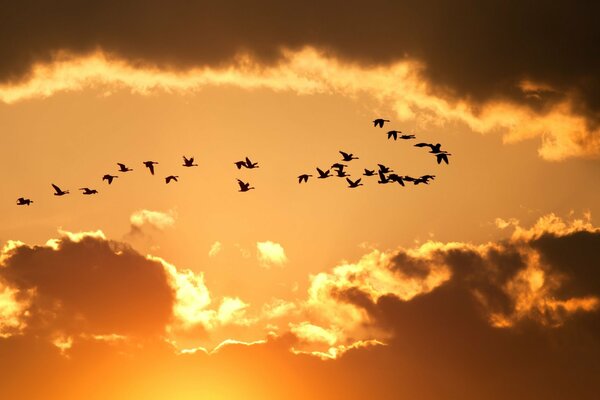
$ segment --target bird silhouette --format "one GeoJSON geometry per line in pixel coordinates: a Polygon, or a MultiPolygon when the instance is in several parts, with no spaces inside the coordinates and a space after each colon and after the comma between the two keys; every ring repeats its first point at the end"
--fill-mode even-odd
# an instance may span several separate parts
{"type": "Polygon", "coordinates": [[[389,168],[382,164],[377,164],[379,167],[379,171],[383,173],[386,173],[393,172],[393,170],[389,168]]]}
{"type": "Polygon", "coordinates": [[[392,130],[387,132],[387,138],[389,139],[394,138],[392,139],[397,140],[399,132],[400,134],[403,132],[395,130],[392,130]]]}
{"type": "Polygon", "coordinates": [[[87,187],[85,188],[78,188],[84,192],[81,194],[86,195],[90,195],[97,194],[98,192],[97,190],[88,188],[87,187]]]}
{"type": "Polygon", "coordinates": [[[342,169],[337,169],[336,171],[337,177],[346,177],[351,175],[349,174],[348,174],[342,169]]]}
{"type": "Polygon", "coordinates": [[[155,164],[159,164],[158,162],[150,161],[146,161],[142,163],[149,169],[151,174],[154,175],[154,166],[155,164]]]}
{"type": "Polygon", "coordinates": [[[413,146],[418,147],[430,147],[431,149],[430,153],[436,154],[441,152],[440,148],[442,144],[438,143],[434,145],[429,143],[418,143],[413,146]]]}
{"type": "Polygon", "coordinates": [[[109,185],[113,182],[113,179],[118,178],[118,176],[108,175],[110,174],[105,174],[102,179],[103,181],[105,180],[107,181],[109,185]]]}
{"type": "Polygon", "coordinates": [[[328,170],[324,172],[324,171],[317,167],[317,171],[319,174],[320,175],[316,178],[319,179],[323,179],[327,178],[331,176],[330,174],[330,170],[328,168],[328,170]]]}
{"type": "Polygon", "coordinates": [[[451,154],[446,152],[441,152],[437,154],[436,153],[437,163],[439,164],[443,161],[447,164],[449,164],[448,156],[452,155],[451,154]]]}
{"type": "Polygon", "coordinates": [[[375,170],[372,170],[364,169],[364,171],[363,175],[366,176],[372,176],[376,175],[375,170]]]}
{"type": "Polygon", "coordinates": [[[125,164],[119,163],[116,164],[119,166],[119,172],[126,172],[133,171],[132,169],[128,168],[125,164]]]}
{"type": "Polygon", "coordinates": [[[306,182],[308,181],[309,177],[312,177],[312,175],[308,174],[303,174],[299,176],[298,177],[298,181],[299,183],[306,182]]]}
{"type": "Polygon", "coordinates": [[[198,166],[198,164],[194,164],[194,157],[189,158],[189,159],[184,156],[183,155],[184,164],[181,166],[188,167],[198,166]]]}
{"type": "Polygon", "coordinates": [[[69,194],[69,192],[68,190],[64,191],[61,189],[56,185],[52,183],[53,184],[51,184],[55,191],[54,195],[57,196],[62,196],[68,194],[69,194]]]}
{"type": "Polygon", "coordinates": [[[374,127],[380,126],[378,127],[382,128],[385,122],[390,122],[389,120],[380,118],[376,118],[378,119],[373,120],[374,127]]]}
{"type": "Polygon", "coordinates": [[[339,163],[336,163],[332,165],[331,168],[341,170],[343,170],[347,165],[339,163]]]}
{"type": "Polygon", "coordinates": [[[433,180],[435,179],[435,175],[424,175],[419,178],[419,179],[423,181],[423,183],[428,183],[429,180],[433,180]]]}
{"type": "Polygon", "coordinates": [[[390,182],[390,180],[383,174],[385,173],[380,170],[378,173],[379,177],[379,179],[378,183],[381,184],[386,184],[390,182]]]}
{"type": "Polygon", "coordinates": [[[30,199],[28,199],[21,197],[17,199],[17,205],[25,205],[29,206],[29,205],[34,202],[30,199]]]}
{"type": "Polygon", "coordinates": [[[403,135],[399,136],[400,139],[404,139],[405,140],[410,139],[414,139],[416,138],[414,134],[405,134],[407,135],[403,135]]]}
{"type": "Polygon", "coordinates": [[[349,161],[354,160],[359,158],[357,157],[353,157],[353,154],[351,153],[346,153],[342,151],[340,151],[338,152],[342,155],[343,159],[342,161],[349,161]]]}
{"type": "Polygon", "coordinates": [[[361,178],[360,178],[355,181],[353,181],[348,178],[346,178],[347,183],[348,181],[349,188],[355,188],[359,186],[363,186],[363,184],[359,182],[361,182],[361,178]]]}
{"type": "Polygon", "coordinates": [[[254,187],[250,187],[250,182],[246,183],[239,179],[237,179],[240,188],[239,192],[246,192],[252,189],[256,189],[254,187]]]}
{"type": "Polygon", "coordinates": [[[400,185],[404,187],[405,185],[402,177],[394,173],[389,175],[388,176],[389,181],[396,182],[400,184],[400,185]]]}
{"type": "Polygon", "coordinates": [[[172,181],[178,182],[178,178],[179,176],[170,175],[165,178],[166,184],[168,184],[172,181]]]}
{"type": "Polygon", "coordinates": [[[238,169],[241,169],[241,167],[246,167],[246,162],[244,161],[238,161],[234,163],[238,169]]]}
{"type": "Polygon", "coordinates": [[[247,156],[245,159],[246,164],[246,168],[251,169],[260,167],[258,165],[258,163],[253,163],[247,156]]]}

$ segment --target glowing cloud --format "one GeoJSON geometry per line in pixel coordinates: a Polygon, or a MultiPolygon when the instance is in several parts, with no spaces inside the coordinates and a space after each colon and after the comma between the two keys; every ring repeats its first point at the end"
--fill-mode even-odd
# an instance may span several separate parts
{"type": "Polygon", "coordinates": [[[257,242],[257,248],[258,258],[260,265],[266,268],[274,265],[277,266],[281,266],[287,262],[287,257],[285,253],[284,248],[278,243],[270,241],[266,241],[264,242],[257,242]]]}

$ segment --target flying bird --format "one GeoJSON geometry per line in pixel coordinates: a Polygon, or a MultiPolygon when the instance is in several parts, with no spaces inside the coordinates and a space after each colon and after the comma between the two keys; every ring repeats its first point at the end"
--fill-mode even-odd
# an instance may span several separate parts
{"type": "Polygon", "coordinates": [[[323,179],[327,178],[331,176],[330,174],[330,170],[329,169],[326,171],[325,172],[321,170],[321,169],[317,167],[317,171],[319,174],[320,175],[316,178],[319,179],[323,179]]]}
{"type": "Polygon", "coordinates": [[[245,158],[246,168],[250,169],[259,168],[258,163],[254,163],[247,157],[245,158]]]}
{"type": "Polygon", "coordinates": [[[241,167],[246,167],[246,162],[244,161],[238,161],[234,163],[238,169],[241,169],[241,167]]]}
{"type": "Polygon", "coordinates": [[[252,189],[256,189],[254,187],[250,187],[250,182],[246,183],[239,179],[237,179],[240,188],[239,192],[246,192],[252,189]]]}
{"type": "Polygon", "coordinates": [[[17,205],[25,205],[29,206],[29,205],[34,202],[30,199],[28,199],[21,197],[17,199],[17,205]]]}
{"type": "Polygon", "coordinates": [[[400,134],[403,132],[395,130],[392,130],[387,132],[387,136],[388,140],[392,138],[395,140],[397,140],[398,136],[398,134],[400,134]]]}
{"type": "Polygon", "coordinates": [[[81,194],[86,195],[90,195],[97,194],[98,192],[97,190],[88,188],[87,187],[85,188],[78,188],[84,192],[81,194]]]}
{"type": "Polygon", "coordinates": [[[165,178],[166,184],[168,184],[172,181],[178,182],[178,178],[179,176],[170,175],[165,178]]]}
{"type": "Polygon", "coordinates": [[[62,196],[68,194],[69,194],[69,192],[68,190],[64,191],[57,186],[58,185],[52,184],[51,184],[55,191],[54,195],[57,196],[62,196]]]}
{"type": "Polygon", "coordinates": [[[414,134],[405,134],[407,135],[403,135],[399,136],[400,139],[404,139],[405,140],[410,139],[414,139],[416,138],[414,134]]]}
{"type": "Polygon", "coordinates": [[[373,120],[374,126],[375,127],[380,126],[378,127],[382,128],[385,122],[390,122],[389,120],[380,118],[376,118],[378,119],[373,120]]]}
{"type": "Polygon", "coordinates": [[[443,161],[447,164],[449,164],[448,156],[452,155],[451,154],[446,152],[441,152],[437,154],[436,153],[437,163],[439,164],[443,161]]]}
{"type": "Polygon", "coordinates": [[[125,164],[121,163],[117,163],[117,164],[119,167],[119,172],[126,172],[133,171],[132,169],[128,168],[125,164]]]}
{"type": "Polygon", "coordinates": [[[303,174],[299,176],[298,177],[299,183],[306,182],[308,181],[309,177],[312,177],[312,175],[308,174],[303,174]]]}
{"type": "Polygon", "coordinates": [[[331,168],[341,170],[343,170],[347,165],[339,163],[336,163],[332,165],[331,168]]]}
{"type": "Polygon", "coordinates": [[[442,144],[438,143],[434,145],[429,143],[418,143],[413,146],[418,147],[430,147],[431,149],[430,153],[436,154],[441,152],[440,148],[442,144]]]}
{"type": "Polygon", "coordinates": [[[379,179],[378,183],[381,184],[386,184],[390,182],[390,180],[386,177],[382,171],[378,171],[379,179]]]}
{"type": "Polygon", "coordinates": [[[375,170],[372,170],[364,169],[364,171],[363,175],[366,176],[372,176],[376,175],[375,170]]]}
{"type": "Polygon", "coordinates": [[[338,152],[342,155],[343,159],[342,161],[349,161],[354,160],[359,158],[357,157],[353,157],[353,154],[351,153],[346,153],[342,151],[340,151],[338,152]]]}
{"type": "Polygon", "coordinates": [[[348,174],[342,169],[337,169],[336,171],[337,177],[346,177],[351,175],[349,174],[348,174]]]}
{"type": "Polygon", "coordinates": [[[393,170],[389,168],[382,164],[378,164],[380,172],[385,173],[393,172],[393,170]]]}
{"type": "Polygon", "coordinates": [[[155,164],[159,164],[158,162],[150,161],[146,161],[142,163],[150,170],[150,171],[153,176],[154,174],[154,166],[155,164]]]}
{"type": "Polygon", "coordinates": [[[351,188],[355,188],[359,186],[363,186],[363,184],[359,182],[361,181],[361,178],[360,178],[355,181],[353,181],[348,178],[346,178],[346,182],[347,181],[349,185],[348,187],[351,188]]]}
{"type": "Polygon", "coordinates": [[[105,174],[102,179],[104,182],[104,180],[108,181],[109,186],[113,181],[113,179],[118,178],[118,176],[108,175],[110,174],[105,174]]]}
{"type": "Polygon", "coordinates": [[[435,179],[435,175],[424,175],[419,178],[424,183],[428,183],[429,180],[433,180],[435,179]]]}
{"type": "Polygon", "coordinates": [[[388,177],[389,181],[396,182],[400,184],[400,185],[404,187],[405,185],[402,177],[396,174],[390,174],[388,177]]]}
{"type": "Polygon", "coordinates": [[[198,164],[194,164],[194,157],[189,158],[189,159],[184,156],[183,155],[184,164],[181,166],[188,167],[198,166],[198,164]]]}

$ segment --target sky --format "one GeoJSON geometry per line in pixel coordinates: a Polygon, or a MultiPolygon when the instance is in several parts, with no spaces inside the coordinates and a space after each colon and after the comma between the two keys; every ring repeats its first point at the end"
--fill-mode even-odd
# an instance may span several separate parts
{"type": "Polygon", "coordinates": [[[269,2],[80,2],[61,0],[51,5],[36,1],[7,4],[0,26],[0,155],[3,185],[0,206],[0,392],[13,399],[313,398],[448,399],[593,399],[600,388],[600,254],[600,101],[598,5],[571,3],[399,1],[293,3],[269,2]],[[383,163],[402,176],[436,175],[428,184],[377,184],[378,177],[361,176],[364,169],[377,169],[383,163]],[[359,158],[346,163],[351,180],[361,178],[362,186],[350,189],[343,178],[316,179],[318,171],[341,161],[340,150],[359,158]],[[438,162],[420,142],[439,144],[450,154],[448,164],[438,162]],[[388,140],[390,129],[417,136],[414,140],[388,140]],[[234,163],[249,156],[260,168],[236,168],[234,163]],[[52,182],[71,192],[66,196],[53,196],[52,182]],[[148,160],[158,161],[154,176],[141,163],[148,160]],[[237,178],[256,188],[240,194],[237,178]],[[197,167],[183,168],[183,156],[193,157],[197,167]],[[390,119],[383,128],[372,126],[375,118],[390,119]],[[134,171],[120,174],[116,163],[124,163],[134,171]],[[96,195],[82,196],[83,186],[98,190],[96,195]],[[15,204],[20,196],[34,201],[30,206],[15,204]],[[111,185],[101,179],[106,173],[118,176],[111,185]],[[164,184],[167,175],[177,175],[180,181],[164,184]],[[300,174],[314,175],[299,185],[300,174]]]}

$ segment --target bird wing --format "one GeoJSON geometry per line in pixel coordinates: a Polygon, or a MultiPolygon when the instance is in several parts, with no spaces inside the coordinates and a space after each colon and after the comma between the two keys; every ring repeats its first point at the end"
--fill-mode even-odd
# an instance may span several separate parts
{"type": "Polygon", "coordinates": [[[346,178],[346,180],[350,186],[354,186],[355,184],[353,181],[348,178],[346,178]]]}
{"type": "Polygon", "coordinates": [[[54,189],[56,192],[57,193],[61,193],[62,191],[57,185],[53,184],[51,184],[54,189]]]}
{"type": "Polygon", "coordinates": [[[433,148],[433,145],[432,144],[424,143],[418,143],[413,146],[418,147],[428,147],[426,146],[433,148]]]}
{"type": "Polygon", "coordinates": [[[319,168],[318,167],[316,168],[320,176],[323,176],[327,174],[319,168]]]}
{"type": "Polygon", "coordinates": [[[240,189],[244,189],[246,185],[244,182],[239,179],[237,179],[238,184],[240,187],[240,189]]]}
{"type": "Polygon", "coordinates": [[[120,169],[124,170],[128,168],[123,164],[121,163],[117,163],[117,164],[120,168],[120,169]]]}
{"type": "Polygon", "coordinates": [[[153,164],[149,164],[148,167],[152,175],[154,175],[154,166],[153,164]]]}
{"type": "Polygon", "coordinates": [[[251,160],[247,157],[245,158],[246,164],[246,165],[251,166],[252,164],[251,160]]]}

